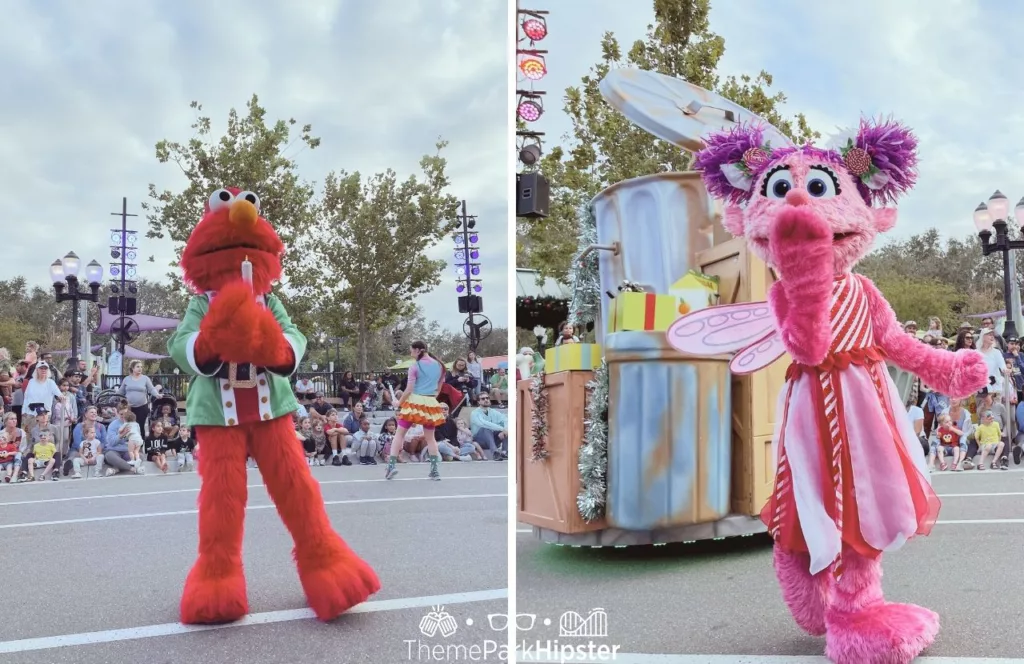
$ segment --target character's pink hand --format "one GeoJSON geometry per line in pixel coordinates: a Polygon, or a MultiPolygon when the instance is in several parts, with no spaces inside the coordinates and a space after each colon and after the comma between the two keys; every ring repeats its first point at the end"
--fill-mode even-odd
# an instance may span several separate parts
{"type": "Polygon", "coordinates": [[[832,233],[829,224],[806,207],[786,206],[779,214],[771,229],[769,239],[769,252],[778,269],[787,277],[795,273],[808,271],[820,274],[822,270],[827,270],[825,277],[832,273],[832,233]]]}
{"type": "Polygon", "coordinates": [[[960,350],[955,353],[952,371],[948,379],[948,386],[941,392],[955,398],[964,398],[979,391],[988,384],[988,370],[984,357],[980,352],[972,350],[960,350]]]}

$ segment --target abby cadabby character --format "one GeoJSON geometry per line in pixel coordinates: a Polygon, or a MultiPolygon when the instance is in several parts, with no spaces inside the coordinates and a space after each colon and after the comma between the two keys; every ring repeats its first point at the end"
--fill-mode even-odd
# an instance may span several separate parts
{"type": "Polygon", "coordinates": [[[922,449],[884,362],[888,361],[915,374],[942,394],[964,397],[984,387],[988,372],[980,352],[963,350],[955,353],[931,348],[901,330],[893,311],[873,282],[851,270],[870,249],[877,234],[894,228],[897,212],[890,204],[916,183],[917,142],[910,130],[893,121],[863,121],[857,129],[823,149],[809,145],[774,147],[764,141],[761,127],[747,124],[710,137],[694,162],[711,194],[725,201],[724,226],[732,235],[745,237],[750,249],[774,269],[779,280],[768,291],[768,301],[711,307],[679,319],[666,334],[672,346],[691,355],[735,354],[729,368],[741,375],[766,367],[787,351],[793,359],[779,401],[779,424],[773,441],[777,465],[774,492],[760,516],[774,540],[773,562],[785,602],[799,626],[812,635],[825,635],[825,653],[836,664],[900,664],[909,662],[933,641],[939,629],[939,615],[921,606],[885,602],[881,587],[881,553],[897,550],[912,536],[929,534],[941,505],[930,485],[922,449]]]}

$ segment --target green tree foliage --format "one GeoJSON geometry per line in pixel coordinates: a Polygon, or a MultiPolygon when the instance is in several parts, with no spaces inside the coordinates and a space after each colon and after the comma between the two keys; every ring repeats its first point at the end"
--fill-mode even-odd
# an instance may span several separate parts
{"type": "Polygon", "coordinates": [[[570,118],[574,129],[565,146],[550,145],[539,167],[551,184],[550,216],[545,219],[518,219],[517,224],[517,266],[538,269],[542,275],[565,279],[577,241],[576,210],[611,183],[659,172],[688,170],[691,155],[635,126],[603,100],[598,86],[610,69],[625,67],[645,69],[679,78],[722,95],[761,116],[799,143],[815,137],[802,114],[787,120],[780,111],[787,98],[780,92],[771,93],[772,75],[763,71],[755,75],[720,77],[716,70],[726,47],[723,38],[711,31],[709,23],[710,0],[654,0],[655,23],[649,26],[645,39],[637,40],[625,54],[612,32],[604,33],[601,58],[581,80],[580,85],[566,89],[564,111],[570,118]]]}
{"type": "MultiPolygon", "coordinates": [[[[148,238],[171,238],[178,259],[192,230],[204,213],[204,205],[213,191],[224,186],[234,186],[257,192],[261,199],[262,213],[272,224],[286,246],[291,247],[317,222],[317,208],[313,186],[298,177],[296,161],[284,155],[292,146],[314,149],[320,145],[320,139],[313,136],[311,125],[304,125],[296,131],[297,120],[280,120],[268,125],[265,111],[255,93],[247,104],[245,116],[233,109],[229,112],[226,133],[219,137],[215,135],[211,118],[205,115],[198,101],[191,104],[198,116],[192,126],[193,136],[185,142],[162,140],[156,144],[156,157],[160,163],[174,163],[189,183],[182,191],[160,189],[154,184],[149,185],[149,202],[143,204],[149,224],[148,238]]],[[[297,265],[298,257],[290,252],[283,260],[286,281],[297,265]]],[[[169,276],[176,284],[180,284],[180,275],[176,271],[169,276]]]]}
{"type": "MultiPolygon", "coordinates": [[[[930,316],[940,316],[947,330],[954,329],[969,314],[1003,309],[1002,264],[997,256],[983,257],[976,235],[943,239],[935,228],[902,240],[890,241],[865,257],[857,267],[857,271],[873,279],[890,302],[900,320],[915,320],[922,324],[930,316]]],[[[1024,263],[1018,266],[1018,281],[1024,274],[1024,263]]]]}
{"type": "MultiPolygon", "coordinates": [[[[296,324],[314,339],[339,336],[358,349],[354,364],[361,368],[372,366],[372,339],[408,311],[413,300],[437,285],[445,262],[428,260],[424,252],[454,227],[456,200],[445,192],[449,184],[442,150],[446,144],[439,141],[436,154],[423,157],[420,176],[402,180],[393,170],[367,177],[341,170],[326,176],[322,195],[318,195],[312,183],[300,177],[294,157],[304,149],[316,149],[322,143],[309,124],[300,127],[295,119],[270,121],[256,94],[248,102],[244,114],[230,110],[225,134],[218,136],[198,101],[191,104],[198,116],[191,128],[193,135],[189,140],[162,140],[156,144],[156,158],[162,163],[174,163],[188,181],[183,189],[172,190],[149,185],[149,202],[145,203],[150,238],[169,238],[174,244],[176,262],[212,191],[227,185],[255,191],[261,198],[263,215],[271,222],[288,249],[283,260],[284,279],[278,294],[284,299],[296,324]]],[[[183,291],[179,274],[171,273],[171,281],[183,291]]]]}
{"type": "Polygon", "coordinates": [[[452,232],[456,225],[457,198],[445,193],[449,184],[442,150],[448,144],[439,140],[435,155],[424,156],[420,161],[421,177],[411,176],[401,181],[392,169],[365,179],[358,173],[339,172],[328,175],[325,181],[320,223],[299,241],[300,252],[307,257],[299,288],[306,300],[317,303],[320,321],[332,327],[332,332],[350,333],[360,351],[358,366],[360,371],[367,371],[369,338],[409,311],[415,299],[440,283],[440,276],[446,261],[428,259],[424,251],[452,232]]]}

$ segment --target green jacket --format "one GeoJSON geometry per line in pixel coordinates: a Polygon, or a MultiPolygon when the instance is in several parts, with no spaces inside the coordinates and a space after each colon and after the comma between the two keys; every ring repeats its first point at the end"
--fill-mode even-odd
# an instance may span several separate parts
{"type": "Polygon", "coordinates": [[[195,344],[199,334],[200,324],[209,309],[210,297],[204,294],[192,298],[182,320],[167,344],[169,354],[183,371],[196,378],[191,381],[186,400],[186,418],[189,426],[233,426],[241,423],[238,406],[238,398],[250,399],[252,408],[258,407],[259,420],[274,419],[294,413],[299,408],[289,378],[297,369],[305,351],[307,340],[291,320],[279,299],[273,295],[266,295],[265,300],[267,308],[274,314],[294,352],[295,362],[287,374],[278,374],[267,370],[255,376],[258,400],[252,398],[251,391],[241,390],[238,394],[228,380],[216,377],[224,365],[219,362],[210,366],[198,367],[195,356],[195,344]]]}

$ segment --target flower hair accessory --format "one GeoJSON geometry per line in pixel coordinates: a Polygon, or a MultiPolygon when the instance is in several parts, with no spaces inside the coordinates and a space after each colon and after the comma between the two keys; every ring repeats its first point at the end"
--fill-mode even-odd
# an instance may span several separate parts
{"type": "Polygon", "coordinates": [[[895,202],[898,196],[913,188],[917,178],[917,140],[910,129],[890,118],[877,121],[862,119],[857,130],[847,130],[832,138],[828,147],[840,155],[844,165],[857,182],[859,191],[868,203],[883,205],[895,202]]]}
{"type": "Polygon", "coordinates": [[[758,125],[738,125],[725,132],[711,135],[705,139],[706,148],[697,153],[693,167],[702,172],[706,186],[712,195],[736,203],[749,199],[758,175],[771,163],[773,156],[771,142],[765,141],[762,127],[758,125]]]}

